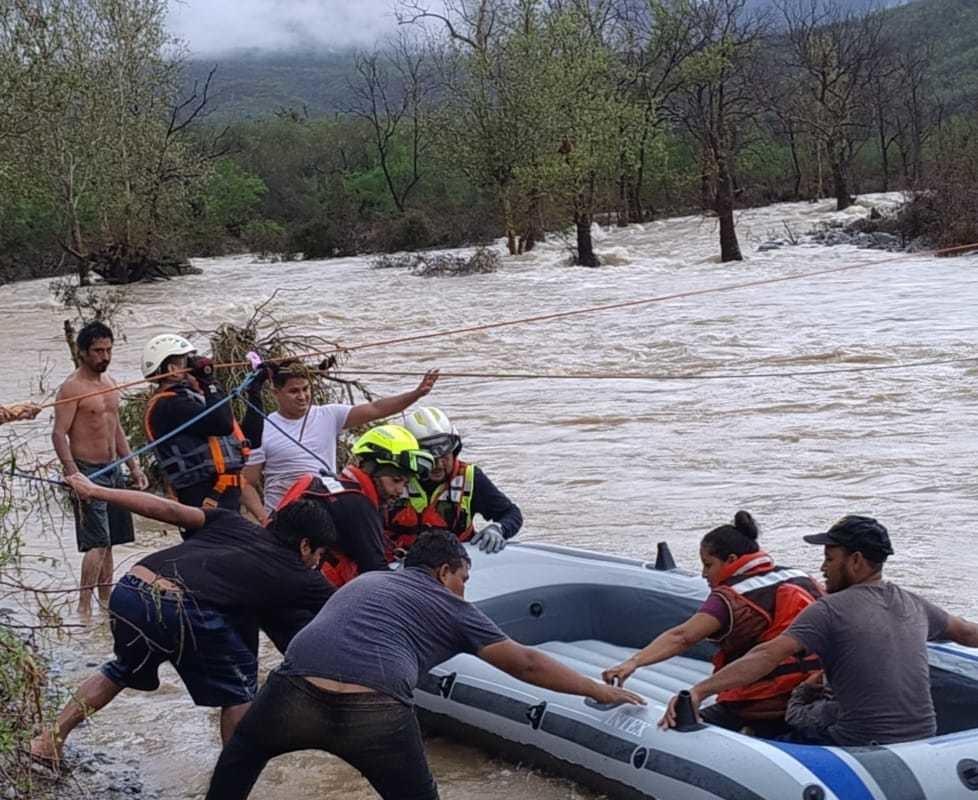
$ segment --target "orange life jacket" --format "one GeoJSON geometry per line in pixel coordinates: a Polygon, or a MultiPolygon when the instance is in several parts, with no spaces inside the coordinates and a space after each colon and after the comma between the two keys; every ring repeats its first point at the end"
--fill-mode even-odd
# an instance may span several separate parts
{"type": "Polygon", "coordinates": [[[456,459],[452,474],[428,495],[420,482],[413,478],[409,481],[406,496],[399,499],[385,511],[385,528],[389,540],[388,561],[394,560],[394,549],[408,550],[422,531],[431,528],[446,529],[456,534],[461,541],[468,541],[474,534],[472,506],[475,466],[456,459]]]}
{"type": "MultiPolygon", "coordinates": [[[[205,507],[216,506],[221,495],[230,488],[242,486],[241,472],[250,453],[250,446],[235,419],[231,435],[203,437],[184,432],[168,439],[155,449],[156,457],[170,493],[207,481],[213,481],[211,492],[204,502],[205,507]]],[[[155,441],[157,437],[152,428],[150,420],[157,403],[166,398],[181,396],[188,397],[200,403],[203,411],[205,404],[203,397],[186,385],[178,384],[169,388],[157,391],[149,398],[144,415],[144,427],[148,441],[155,441]]]]}
{"type": "MultiPolygon", "coordinates": [[[[770,556],[760,551],[742,556],[721,571],[719,583],[713,590],[727,605],[731,620],[727,630],[710,639],[719,645],[713,661],[716,670],[742,656],[757,644],[774,639],[786,630],[798,614],[822,596],[821,586],[803,571],[776,566],[770,556]]],[[[720,702],[746,704],[737,711],[746,718],[771,719],[783,716],[788,697],[793,689],[810,675],[821,668],[816,656],[800,658],[793,656],[783,662],[764,678],[747,686],[722,692],[717,696],[720,702]]]]}
{"type": "MultiPolygon", "coordinates": [[[[340,495],[354,493],[364,495],[375,508],[379,510],[379,496],[372,480],[368,474],[353,466],[348,466],[342,472],[339,480],[328,477],[320,477],[310,474],[304,475],[297,479],[283,496],[275,510],[279,510],[304,496],[315,496],[332,503],[340,495]]],[[[359,573],[359,568],[355,561],[337,547],[328,548],[321,571],[328,581],[337,588],[355,578],[359,573]]]]}

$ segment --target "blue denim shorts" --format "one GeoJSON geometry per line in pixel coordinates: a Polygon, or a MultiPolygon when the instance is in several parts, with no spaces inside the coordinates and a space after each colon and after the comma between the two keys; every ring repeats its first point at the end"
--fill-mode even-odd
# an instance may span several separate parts
{"type": "Polygon", "coordinates": [[[152,691],[159,688],[158,668],[163,662],[170,662],[177,671],[196,705],[212,707],[228,707],[252,701],[257,691],[257,658],[223,614],[215,609],[197,605],[189,593],[162,591],[131,575],[125,575],[113,590],[109,602],[115,659],[102,666],[102,674],[117,685],[143,691],[152,691]]]}

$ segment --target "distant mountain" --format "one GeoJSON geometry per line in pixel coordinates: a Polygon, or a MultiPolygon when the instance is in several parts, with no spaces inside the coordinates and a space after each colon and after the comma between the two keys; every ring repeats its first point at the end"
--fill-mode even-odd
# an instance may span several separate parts
{"type": "Polygon", "coordinates": [[[251,50],[230,52],[210,59],[195,59],[188,64],[190,82],[205,80],[211,69],[217,67],[211,84],[212,118],[223,121],[266,117],[281,109],[307,110],[310,116],[323,116],[348,109],[348,79],[353,70],[353,51],[302,50],[277,52],[251,50]]]}
{"type": "MultiPolygon", "coordinates": [[[[290,51],[239,50],[213,57],[192,60],[189,65],[190,80],[204,80],[212,67],[218,66],[212,85],[212,120],[224,122],[239,119],[253,119],[268,116],[281,109],[307,110],[309,116],[322,116],[345,111],[350,107],[348,82],[353,70],[353,50],[298,49],[290,51]]],[[[891,8],[895,20],[909,43],[932,35],[937,42],[936,69],[953,104],[959,106],[978,96],[978,0],[878,0],[891,8]]],[[[847,6],[857,9],[877,0],[842,0],[847,6]]],[[[775,0],[750,0],[755,9],[770,7],[775,0]]]]}

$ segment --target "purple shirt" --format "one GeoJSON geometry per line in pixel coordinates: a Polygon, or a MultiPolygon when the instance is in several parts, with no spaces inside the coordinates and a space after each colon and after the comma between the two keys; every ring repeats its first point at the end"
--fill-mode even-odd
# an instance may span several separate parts
{"type": "Polygon", "coordinates": [[[697,613],[703,613],[713,617],[720,623],[720,631],[728,631],[730,627],[730,613],[728,605],[721,597],[718,593],[712,591],[700,607],[697,613]]]}

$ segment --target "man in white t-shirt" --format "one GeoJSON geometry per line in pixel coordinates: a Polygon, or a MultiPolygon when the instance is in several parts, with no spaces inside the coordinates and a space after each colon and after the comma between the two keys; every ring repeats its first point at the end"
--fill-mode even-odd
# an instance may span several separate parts
{"type": "Polygon", "coordinates": [[[262,478],[264,482],[264,507],[266,514],[275,508],[282,496],[297,478],[306,473],[319,473],[324,463],[336,473],[336,441],[343,429],[361,426],[400,412],[428,394],[438,379],[438,370],[429,370],[415,390],[353,406],[345,404],[311,405],[311,386],[305,369],[297,362],[284,362],[273,369],[272,388],[279,410],[271,413],[264,428],[262,447],[253,449],[243,472],[251,492],[262,478]],[[296,441],[301,442],[311,453],[299,446],[296,441]]]}

